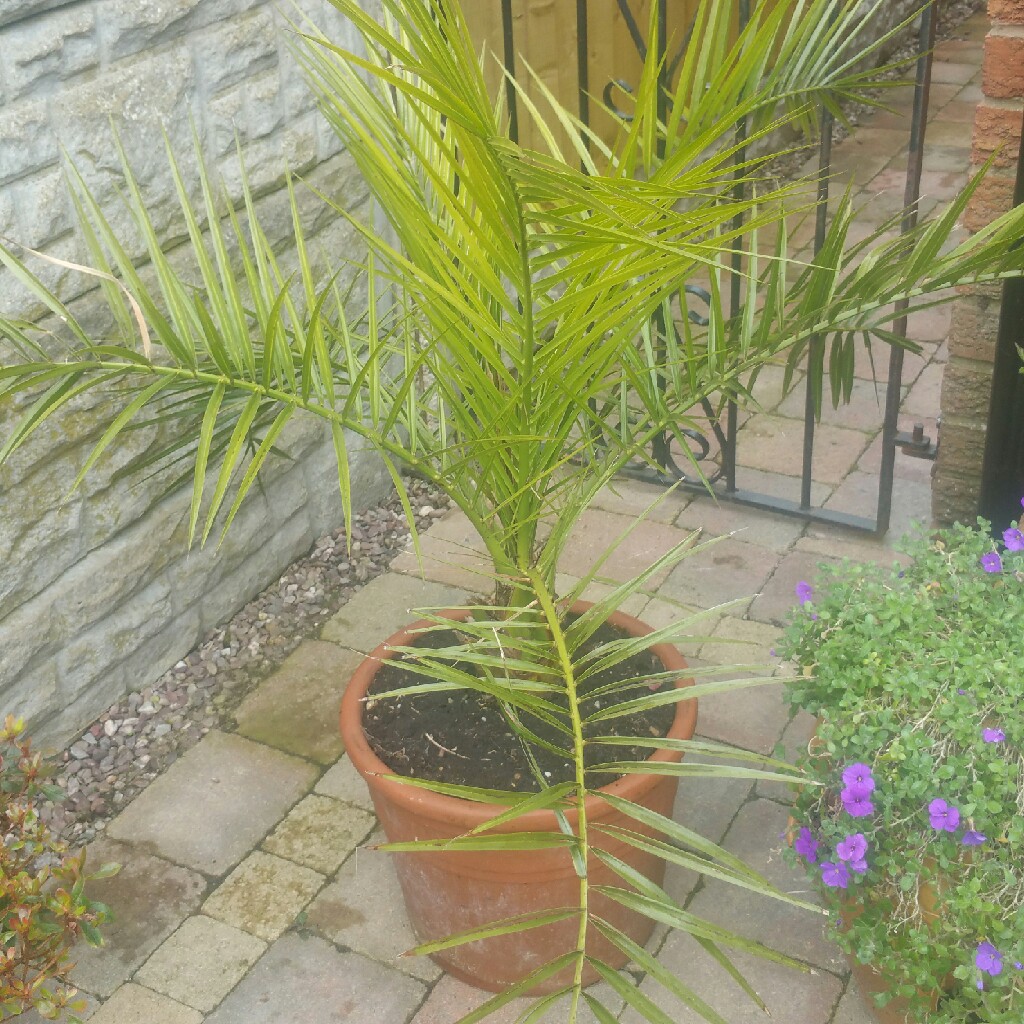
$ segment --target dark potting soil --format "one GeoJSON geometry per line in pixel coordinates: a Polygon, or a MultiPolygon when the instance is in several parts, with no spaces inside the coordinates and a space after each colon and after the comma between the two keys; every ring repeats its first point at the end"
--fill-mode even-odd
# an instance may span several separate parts
{"type": "MultiPolygon", "coordinates": [[[[370,687],[363,717],[364,730],[376,755],[397,774],[474,787],[528,792],[540,790],[520,740],[507,723],[496,698],[468,689],[373,700],[383,694],[427,680],[403,667],[401,657],[384,662],[370,687]]],[[[584,727],[584,736],[616,735],[642,737],[665,736],[675,715],[675,704],[670,703],[630,717],[599,721],[584,727]]],[[[639,678],[665,671],[659,660],[646,651],[584,681],[580,696],[620,680],[639,678]]],[[[645,759],[653,752],[651,747],[602,744],[586,747],[586,764],[645,759]]],[[[565,757],[534,744],[532,752],[548,783],[571,781],[576,773],[565,757]]],[[[669,682],[641,683],[581,703],[585,716],[600,706],[650,694],[653,686],[671,686],[669,682]]],[[[535,717],[521,713],[523,724],[543,739],[565,747],[569,738],[535,717]]],[[[423,634],[418,645],[442,648],[466,642],[454,629],[423,634]]],[[[585,646],[586,651],[619,638],[622,634],[606,624],[585,646]]],[[[616,776],[609,774],[603,784],[613,782],[616,776]]],[[[545,693],[545,698],[555,703],[556,697],[545,693]]]]}

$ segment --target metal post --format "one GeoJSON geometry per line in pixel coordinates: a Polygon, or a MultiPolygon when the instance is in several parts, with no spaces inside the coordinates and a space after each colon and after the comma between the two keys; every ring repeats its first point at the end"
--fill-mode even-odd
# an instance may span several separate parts
{"type": "MultiPolygon", "coordinates": [[[[736,454],[738,423],[737,403],[730,401],[727,407],[726,445],[723,451],[723,473],[726,493],[736,492],[736,454]]],[[[743,251],[739,235],[735,239],[731,259],[732,274],[730,284],[730,303],[729,316],[732,321],[739,315],[742,298],[742,279],[743,251]]],[[[733,189],[733,198],[740,203],[745,199],[745,186],[742,179],[745,172],[743,168],[746,158],[746,147],[741,145],[735,156],[737,182],[733,189]]],[[[750,23],[750,0],[739,0],[738,11],[740,33],[750,23]]],[[[746,138],[747,124],[745,116],[736,123],[736,139],[742,143],[746,138]]],[[[744,217],[740,211],[733,220],[733,229],[738,230],[743,227],[744,217]]]]}
{"type": "MultiPolygon", "coordinates": [[[[580,120],[585,126],[590,127],[589,65],[589,28],[587,0],[576,0],[577,48],[578,103],[580,120]]],[[[586,149],[590,152],[590,139],[585,133],[581,135],[586,149]]]]}
{"type": "MultiPolygon", "coordinates": [[[[1021,497],[1024,492],[1024,379],[1020,352],[1024,344],[1024,279],[1011,279],[1004,282],[997,339],[983,467],[979,512],[992,523],[997,537],[1012,521],[1016,521],[1022,516],[1021,497]]],[[[1014,202],[1016,206],[1024,205],[1024,138],[1022,138],[1018,160],[1014,202]]]]}
{"type": "Polygon", "coordinates": [[[505,85],[509,122],[509,136],[514,143],[519,141],[518,107],[516,90],[512,80],[516,73],[514,29],[512,6],[512,0],[502,0],[503,52],[504,65],[508,76],[505,85]]]}
{"type": "MultiPolygon", "coordinates": [[[[936,37],[935,0],[923,10],[919,41],[919,51],[921,55],[918,59],[904,204],[905,211],[901,227],[903,234],[913,230],[917,222],[929,98],[933,55],[936,37]]],[[[900,404],[904,350],[897,344],[891,344],[882,439],[882,452],[876,525],[876,533],[881,536],[888,531],[890,524],[899,408],[900,404]]],[[[908,301],[902,299],[895,307],[898,315],[893,325],[893,333],[906,339],[908,301]]]]}

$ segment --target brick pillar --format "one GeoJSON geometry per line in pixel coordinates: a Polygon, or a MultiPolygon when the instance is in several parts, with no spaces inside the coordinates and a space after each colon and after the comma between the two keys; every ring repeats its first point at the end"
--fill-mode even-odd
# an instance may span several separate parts
{"type": "MultiPolygon", "coordinates": [[[[976,517],[996,334],[998,330],[1000,289],[997,285],[965,289],[955,301],[949,337],[949,359],[944,376],[941,398],[941,442],[933,489],[933,515],[938,522],[971,521],[976,517]]],[[[995,162],[964,216],[964,227],[974,232],[1011,208],[1024,112],[1024,0],[988,0],[988,11],[992,24],[984,46],[983,97],[977,108],[973,130],[972,173],[995,152],[995,162]]]]}

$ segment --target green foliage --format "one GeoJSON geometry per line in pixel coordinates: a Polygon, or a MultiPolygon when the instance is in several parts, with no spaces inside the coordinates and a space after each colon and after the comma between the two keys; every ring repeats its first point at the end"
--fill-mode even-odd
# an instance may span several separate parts
{"type": "Polygon", "coordinates": [[[890,984],[890,994],[907,997],[928,1024],[1018,1023],[1024,1011],[1024,972],[1014,965],[1024,961],[1024,656],[1024,551],[1004,549],[993,541],[988,522],[979,519],[977,529],[961,525],[935,535],[913,537],[905,546],[911,560],[904,568],[848,564],[822,568],[822,582],[809,602],[795,613],[779,653],[795,659],[802,672],[787,688],[792,702],[820,719],[817,734],[799,764],[822,788],[800,790],[794,812],[798,827],[807,825],[822,844],[810,872],[835,919],[836,939],[863,962],[877,965],[890,984]],[[867,839],[866,874],[851,872],[848,890],[823,885],[819,864],[833,860],[836,843],[858,831],[867,839]],[[842,768],[854,763],[869,764],[875,777],[874,814],[852,819],[840,799],[842,768]],[[953,832],[932,828],[928,806],[938,798],[959,810],[959,825],[953,832]],[[978,970],[974,956],[980,943],[991,942],[1002,955],[1002,970],[996,977],[978,970]],[[1002,571],[985,572],[981,557],[1000,552],[1002,571]],[[946,992],[937,1012],[928,1013],[928,1000],[938,990],[946,992]],[[986,837],[977,845],[964,845],[969,829],[986,837]]]}
{"type": "Polygon", "coordinates": [[[61,790],[45,785],[46,768],[38,754],[33,752],[21,721],[8,717],[0,733],[0,1016],[6,1017],[34,1007],[46,1019],[56,1019],[63,1011],[83,1008],[67,978],[72,966],[72,946],[83,937],[93,946],[101,943],[99,927],[110,916],[106,906],[86,897],[85,886],[90,878],[108,877],[116,871],[116,865],[106,865],[90,876],[85,869],[85,853],[71,854],[66,845],[54,836],[40,815],[41,804],[63,795],[61,790]]]}

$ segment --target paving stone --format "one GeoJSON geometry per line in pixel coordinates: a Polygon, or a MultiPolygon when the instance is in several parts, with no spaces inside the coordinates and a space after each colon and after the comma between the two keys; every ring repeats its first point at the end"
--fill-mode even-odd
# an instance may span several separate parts
{"type": "MultiPolygon", "coordinates": [[[[782,1024],[821,1024],[828,1020],[842,990],[842,981],[828,973],[808,973],[748,955],[725,950],[730,959],[769,1007],[772,1018],[782,1024]]],[[[704,999],[731,1024],[760,1024],[768,1019],[750,998],[704,950],[688,935],[675,933],[669,937],[658,958],[661,963],[704,999]]],[[[676,1024],[697,1024],[705,1019],[649,978],[641,984],[641,990],[663,1009],[676,1024]]],[[[630,1007],[621,1017],[622,1024],[640,1024],[645,1018],[630,1007]]]]}
{"type": "Polygon", "coordinates": [[[268,941],[276,939],[288,928],[321,887],[325,879],[323,875],[279,857],[257,851],[246,858],[205,902],[203,913],[268,941]]]}
{"type": "Polygon", "coordinates": [[[236,713],[239,734],[289,753],[304,757],[323,765],[331,764],[344,752],[344,746],[340,736],[338,717],[342,695],[350,677],[361,661],[360,654],[334,644],[307,639],[241,704],[236,713]]]}
{"type": "MultiPolygon", "coordinates": [[[[895,538],[901,537],[920,524],[928,525],[931,521],[931,482],[904,479],[894,480],[892,495],[889,533],[895,538]]],[[[855,471],[846,478],[825,504],[825,508],[837,510],[873,519],[877,510],[878,502],[879,480],[876,474],[855,471]]]]}
{"type": "Polygon", "coordinates": [[[322,639],[367,654],[401,628],[408,625],[417,618],[416,609],[457,607],[466,603],[469,597],[465,590],[456,589],[439,583],[396,572],[389,572],[371,581],[364,587],[326,623],[321,633],[322,639]]]}
{"type": "Polygon", "coordinates": [[[710,607],[734,601],[741,602],[728,609],[728,613],[734,616],[742,615],[749,602],[768,580],[780,559],[779,552],[730,537],[708,546],[688,557],[673,570],[660,590],[660,594],[687,604],[710,607]]]}
{"type": "Polygon", "coordinates": [[[212,1011],[266,950],[267,944],[262,940],[214,919],[200,915],[189,919],[153,954],[136,975],[136,980],[147,987],[204,1012],[212,1011]]]}
{"type": "MultiPolygon", "coordinates": [[[[806,962],[834,971],[843,971],[845,962],[840,951],[826,939],[827,918],[821,914],[795,907],[775,899],[755,895],[746,890],[713,879],[697,894],[689,909],[725,928],[770,946],[806,962]]],[[[784,861],[782,851],[788,816],[788,808],[770,801],[758,799],[743,805],[730,827],[723,845],[784,892],[808,901],[814,901],[809,881],[801,870],[790,868],[784,861]]]]}
{"type": "Polygon", "coordinates": [[[421,983],[354,953],[341,953],[322,940],[289,934],[274,943],[263,957],[213,1014],[206,1018],[206,1024],[386,1024],[397,1024],[408,1019],[424,997],[425,989],[421,983]]]}
{"type": "MultiPolygon", "coordinates": [[[[739,466],[737,472],[737,485],[741,492],[752,493],[783,499],[793,502],[799,502],[801,494],[801,481],[799,475],[791,476],[777,471],[768,471],[751,468],[747,466],[739,466]]],[[[816,505],[823,504],[834,490],[834,486],[815,479],[812,483],[811,494],[811,502],[816,505]]],[[[739,444],[743,445],[742,435],[739,444]]]]}
{"type": "Polygon", "coordinates": [[[90,1019],[95,1024],[202,1024],[202,1015],[194,1009],[136,984],[126,984],[117,990],[113,995],[90,1019]]]}
{"type": "Polygon", "coordinates": [[[262,844],[264,850],[325,875],[332,874],[366,837],[374,826],[375,818],[371,813],[323,796],[310,795],[298,804],[288,816],[262,844]]]}
{"type": "Polygon", "coordinates": [[[430,530],[420,537],[420,559],[411,545],[393,561],[391,567],[394,572],[413,575],[475,593],[490,593],[493,589],[493,564],[480,537],[465,515],[457,509],[453,509],[431,526],[430,530]]]}
{"type": "Polygon", "coordinates": [[[835,1015],[830,1024],[876,1024],[877,1018],[865,1004],[856,986],[856,982],[851,978],[847,990],[840,1001],[835,1015]]]}
{"type": "Polygon", "coordinates": [[[828,558],[865,562],[872,562],[888,567],[897,562],[906,565],[908,557],[892,548],[893,538],[875,538],[869,535],[856,535],[821,524],[811,524],[806,535],[796,544],[796,551],[809,553],[818,556],[819,562],[828,558]]]}
{"type": "MultiPolygon", "coordinates": [[[[320,893],[308,910],[307,925],[338,945],[349,948],[418,978],[431,981],[440,976],[440,968],[428,957],[399,957],[418,943],[406,918],[401,890],[391,858],[396,855],[361,847],[343,865],[336,879],[320,893]]],[[[370,839],[370,844],[384,841],[383,835],[379,833],[370,839]]]]}
{"type": "Polygon", "coordinates": [[[801,550],[795,550],[784,557],[778,565],[767,584],[763,587],[759,596],[753,602],[748,613],[751,619],[779,625],[788,619],[797,603],[795,588],[798,582],[805,581],[815,585],[820,563],[834,562],[838,559],[801,550]]]}
{"type": "MultiPolygon", "coordinates": [[[[618,605],[618,609],[643,620],[642,610],[649,604],[651,597],[651,592],[644,590],[635,593],[618,605]]],[[[596,582],[591,582],[585,587],[581,596],[582,600],[596,603],[606,597],[614,590],[614,585],[596,582]]],[[[559,597],[565,598],[577,588],[580,582],[579,578],[562,573],[557,573],[555,583],[556,591],[559,597]]]]}
{"type": "MultiPolygon", "coordinates": [[[[720,845],[731,823],[751,794],[753,784],[745,779],[688,777],[680,779],[672,819],[707,839],[720,845]]],[[[680,904],[685,905],[700,880],[700,876],[693,871],[671,864],[667,866],[664,887],[668,894],[680,904]]]]}
{"type": "MultiPolygon", "coordinates": [[[[885,383],[859,379],[854,379],[851,390],[851,401],[834,408],[827,388],[824,396],[821,422],[815,425],[815,456],[817,460],[821,427],[839,427],[864,432],[872,432],[880,430],[883,424],[886,395],[885,383]]],[[[805,396],[802,392],[790,394],[777,410],[779,416],[803,420],[805,396]]],[[[802,448],[798,454],[802,460],[802,448]]],[[[899,206],[902,210],[902,201],[899,206]]]]}
{"type": "Polygon", "coordinates": [[[206,880],[200,875],[128,845],[102,840],[91,845],[88,852],[89,862],[94,868],[109,861],[122,864],[118,875],[90,883],[89,896],[109,905],[114,918],[103,927],[104,946],[95,948],[82,943],[75,950],[76,965],[71,975],[72,982],[83,990],[103,998],[110,996],[145,960],[201,903],[206,889],[206,880]]]}
{"type": "Polygon", "coordinates": [[[762,754],[771,754],[781,737],[789,718],[789,707],[783,700],[781,682],[772,682],[765,685],[756,685],[710,695],[699,699],[699,721],[698,732],[702,736],[762,754]]]}
{"type": "MultiPolygon", "coordinates": [[[[781,737],[781,758],[791,764],[795,763],[798,756],[806,752],[808,743],[817,730],[817,720],[806,711],[798,710],[788,723],[781,737]]],[[[786,804],[792,803],[795,795],[792,784],[765,780],[756,782],[755,791],[758,796],[768,798],[786,804]]]]}
{"type": "Polygon", "coordinates": [[[693,498],[689,493],[679,488],[670,493],[665,486],[620,477],[599,492],[591,504],[593,508],[611,513],[636,517],[644,516],[648,521],[671,524],[693,498]]]}
{"type": "MultiPolygon", "coordinates": [[[[621,582],[631,579],[649,567],[652,563],[686,539],[689,533],[661,523],[646,521],[637,523],[635,516],[619,515],[591,508],[583,514],[559,562],[559,570],[582,579],[589,573],[597,560],[611,548],[615,548],[597,572],[599,576],[621,582]],[[619,538],[632,527],[632,532],[620,542],[619,538]]],[[[665,569],[652,576],[647,585],[649,589],[658,585],[668,574],[669,569],[665,569]]]]}
{"type": "MultiPolygon", "coordinates": [[[[752,418],[742,429],[737,446],[737,461],[741,466],[794,476],[801,475],[804,428],[803,419],[762,414],[752,418]]],[[[837,484],[845,477],[867,445],[869,439],[859,430],[852,430],[822,422],[815,429],[813,476],[816,481],[837,484]]]]}
{"type": "Polygon", "coordinates": [[[109,836],[142,845],[169,859],[210,875],[221,875],[238,862],[253,846],[313,784],[317,771],[309,764],[243,738],[214,731],[207,736],[146,789],[108,828],[109,836]]]}
{"type": "MultiPolygon", "coordinates": [[[[456,1024],[463,1016],[476,1009],[494,995],[463,983],[446,975],[437,984],[424,1004],[409,1024],[456,1024]]],[[[533,1004],[530,1000],[517,998],[486,1018],[487,1024],[516,1024],[533,1004]]],[[[588,994],[597,999],[616,1016],[621,1011],[625,1001],[606,983],[602,982],[587,989],[588,994]]],[[[538,1018],[538,1024],[563,1024],[567,1020],[569,1003],[568,999],[564,999],[538,1018]]],[[[577,1017],[579,1024],[596,1024],[597,1018],[584,1002],[577,1017]]]]}
{"type": "Polygon", "coordinates": [[[315,793],[347,803],[373,813],[374,807],[367,785],[352,763],[348,756],[343,756],[325,773],[315,787],[315,793]]]}
{"type": "MultiPolygon", "coordinates": [[[[676,602],[659,596],[652,599],[645,604],[638,616],[645,623],[655,629],[660,629],[675,623],[680,631],[679,636],[683,639],[677,640],[675,645],[693,667],[703,644],[712,634],[723,613],[676,602]]],[[[664,586],[659,590],[659,594],[664,594],[664,586]]]]}
{"type": "Polygon", "coordinates": [[[803,532],[804,524],[799,519],[745,507],[725,501],[719,504],[708,498],[698,497],[682,511],[676,521],[677,526],[688,529],[704,529],[708,535],[734,534],[738,540],[781,552],[787,550],[803,532]]]}

